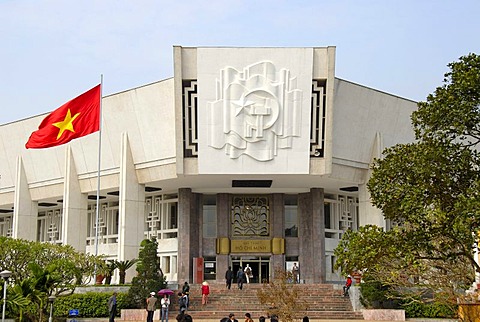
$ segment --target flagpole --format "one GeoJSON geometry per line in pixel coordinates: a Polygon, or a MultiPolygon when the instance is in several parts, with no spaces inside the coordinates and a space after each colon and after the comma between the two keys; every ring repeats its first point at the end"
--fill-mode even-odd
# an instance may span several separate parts
{"type": "MultiPolygon", "coordinates": [[[[99,226],[99,215],[100,207],[99,209],[100,191],[100,181],[101,161],[101,157],[102,125],[102,120],[103,88],[103,74],[101,74],[100,91],[100,98],[99,125],[99,129],[98,152],[98,162],[97,183],[96,206],[95,230],[95,256],[98,256],[98,248],[99,226]]],[[[94,284],[96,281],[97,269],[97,265],[95,261],[94,276],[94,284]]]]}

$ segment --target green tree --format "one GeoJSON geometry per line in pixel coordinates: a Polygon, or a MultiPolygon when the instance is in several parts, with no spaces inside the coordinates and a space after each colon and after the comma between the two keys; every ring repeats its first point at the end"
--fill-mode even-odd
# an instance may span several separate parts
{"type": "Polygon", "coordinates": [[[72,247],[68,245],[59,245],[48,243],[42,243],[0,236],[0,268],[12,271],[11,281],[15,284],[18,281],[32,277],[32,272],[28,264],[35,263],[41,267],[46,267],[50,265],[55,265],[63,281],[57,285],[56,293],[72,293],[76,285],[84,285],[88,283],[93,275],[95,264],[104,263],[101,257],[78,252],[72,247]]]}
{"type": "Polygon", "coordinates": [[[119,284],[125,284],[126,272],[127,270],[137,263],[138,260],[137,259],[133,259],[131,260],[127,260],[121,261],[115,260],[114,263],[116,268],[118,268],[119,272],[119,284]]]}
{"type": "Polygon", "coordinates": [[[384,150],[382,159],[376,160],[372,167],[373,172],[368,184],[373,204],[383,211],[384,216],[398,226],[387,232],[382,232],[376,227],[345,235],[335,253],[340,255],[336,265],[346,272],[353,267],[366,269],[366,274],[385,285],[389,285],[396,294],[418,300],[422,294],[433,290],[437,300],[441,298],[450,304],[456,302],[459,289],[469,288],[474,280],[475,272],[480,272],[480,268],[475,260],[474,254],[476,249],[478,228],[480,224],[480,158],[477,150],[480,140],[480,56],[471,53],[448,65],[451,70],[445,74],[444,84],[427,97],[427,101],[418,103],[418,110],[411,115],[416,138],[414,143],[397,145],[384,150]]]}
{"type": "Polygon", "coordinates": [[[78,252],[70,246],[59,245],[2,237],[0,239],[0,270],[7,269],[13,272],[10,279],[11,285],[8,289],[6,316],[14,315],[34,321],[40,319],[47,308],[49,294],[57,296],[72,293],[77,285],[88,283],[93,273],[95,265],[102,262],[102,258],[78,252]]]}
{"type": "Polygon", "coordinates": [[[140,245],[141,247],[139,253],[136,269],[138,275],[132,279],[132,285],[129,290],[128,295],[128,301],[129,299],[128,307],[135,308],[141,308],[145,307],[145,300],[152,291],[157,291],[166,287],[166,280],[160,266],[160,259],[157,254],[158,247],[158,243],[154,237],[151,240],[147,239],[143,240],[140,245]]]}

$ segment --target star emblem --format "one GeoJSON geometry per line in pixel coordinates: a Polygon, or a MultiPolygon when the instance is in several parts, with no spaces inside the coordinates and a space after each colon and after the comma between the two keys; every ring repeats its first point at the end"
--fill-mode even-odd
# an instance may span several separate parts
{"type": "Polygon", "coordinates": [[[52,125],[58,128],[59,128],[59,132],[57,136],[57,140],[59,139],[66,130],[73,132],[75,132],[73,125],[73,121],[80,115],[80,113],[76,113],[72,118],[70,109],[68,109],[67,113],[64,120],[60,122],[53,123],[52,125]]]}
{"type": "Polygon", "coordinates": [[[243,109],[254,104],[255,104],[255,102],[247,99],[246,98],[245,96],[242,96],[242,98],[238,100],[232,101],[232,104],[236,105],[236,109],[235,107],[236,112],[235,116],[238,116],[243,109]]]}

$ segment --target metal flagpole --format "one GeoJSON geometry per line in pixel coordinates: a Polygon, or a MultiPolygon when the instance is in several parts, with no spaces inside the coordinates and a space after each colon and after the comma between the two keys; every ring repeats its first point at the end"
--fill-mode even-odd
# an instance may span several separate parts
{"type": "MultiPolygon", "coordinates": [[[[97,183],[96,206],[95,230],[95,256],[98,256],[98,247],[99,225],[99,215],[100,207],[99,209],[100,191],[100,181],[101,159],[101,142],[102,134],[101,136],[102,130],[102,115],[103,81],[103,74],[101,74],[100,93],[100,104],[99,127],[98,162],[97,183]]],[[[95,262],[94,275],[94,284],[96,281],[97,269],[97,265],[95,262]]]]}

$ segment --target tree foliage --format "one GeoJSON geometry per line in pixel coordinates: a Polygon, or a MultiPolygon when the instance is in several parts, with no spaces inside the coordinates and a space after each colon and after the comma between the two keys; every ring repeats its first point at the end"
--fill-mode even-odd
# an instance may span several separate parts
{"type": "Polygon", "coordinates": [[[420,102],[411,117],[416,139],[414,143],[397,145],[384,150],[382,159],[375,160],[368,186],[373,204],[383,211],[384,216],[397,226],[386,233],[377,228],[370,227],[346,234],[336,251],[339,256],[337,264],[346,273],[353,268],[366,269],[365,274],[373,276],[385,285],[395,286],[394,290],[412,299],[425,298],[425,294],[433,290],[436,297],[452,303],[457,299],[459,289],[469,288],[480,268],[475,258],[480,217],[480,167],[478,145],[480,141],[480,56],[471,53],[448,65],[451,70],[445,74],[444,84],[427,97],[426,102],[420,102]],[[414,294],[406,294],[415,290],[414,294]]]}
{"type": "Polygon", "coordinates": [[[93,274],[95,264],[102,262],[102,258],[78,252],[70,246],[36,242],[5,237],[0,237],[0,271],[9,270],[13,273],[9,280],[11,286],[7,289],[7,307],[6,314],[16,316],[34,321],[41,319],[47,308],[48,296],[53,295],[58,296],[72,293],[77,285],[87,283],[93,274]]]}
{"type": "Polygon", "coordinates": [[[104,261],[99,257],[79,252],[69,245],[60,245],[48,243],[43,243],[5,237],[0,236],[0,270],[7,270],[12,271],[12,275],[9,280],[14,284],[20,281],[34,276],[32,263],[42,268],[49,269],[57,275],[60,282],[56,283],[53,287],[56,295],[73,292],[76,285],[84,285],[89,282],[94,270],[95,264],[102,265],[104,261]]]}
{"type": "Polygon", "coordinates": [[[257,291],[257,296],[261,304],[266,306],[267,309],[270,316],[277,316],[281,321],[290,322],[297,318],[305,315],[308,308],[307,304],[299,295],[298,283],[297,285],[290,282],[293,281],[293,276],[292,272],[287,271],[280,269],[275,269],[275,278],[267,283],[263,284],[263,287],[257,291]]]}
{"type": "Polygon", "coordinates": [[[115,267],[119,270],[119,284],[125,284],[126,272],[127,270],[137,263],[138,260],[137,259],[133,259],[131,260],[127,260],[121,261],[115,260],[114,263],[115,267]]]}
{"type": "Polygon", "coordinates": [[[145,308],[145,300],[149,295],[150,292],[157,292],[161,289],[166,287],[166,280],[160,265],[160,259],[157,254],[158,247],[158,243],[155,238],[150,239],[146,239],[141,242],[139,254],[136,268],[137,276],[132,279],[132,285],[129,290],[128,297],[128,308],[145,308]]]}

